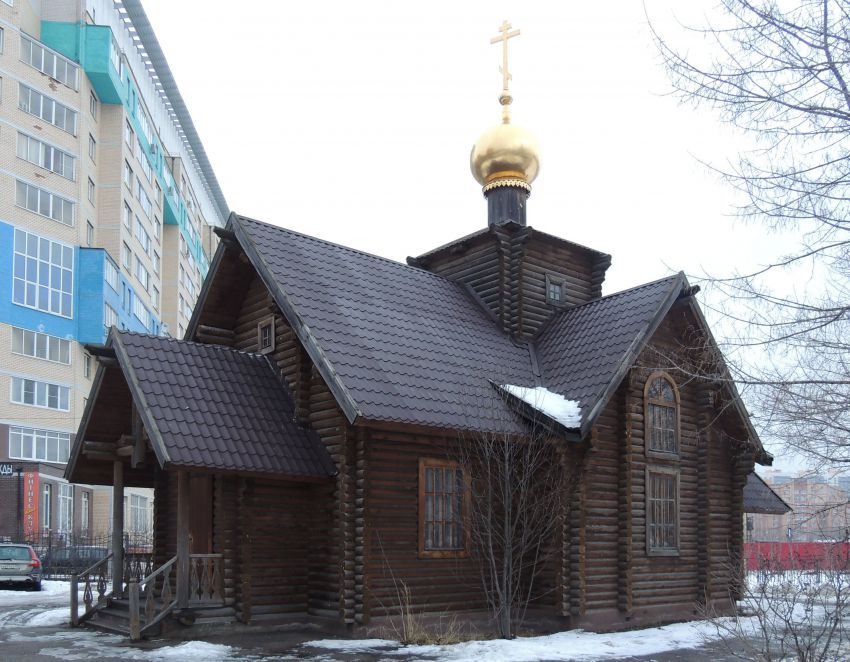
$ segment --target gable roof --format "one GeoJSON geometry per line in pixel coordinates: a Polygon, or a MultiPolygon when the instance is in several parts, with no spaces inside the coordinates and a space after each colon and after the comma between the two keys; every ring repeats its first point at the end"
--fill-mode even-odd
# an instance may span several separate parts
{"type": "Polygon", "coordinates": [[[744,512],[750,513],[783,515],[793,509],[759,476],[754,471],[747,475],[747,481],[743,489],[744,512]]]}
{"type": "MultiPolygon", "coordinates": [[[[682,273],[570,308],[553,317],[533,342],[519,342],[502,331],[466,286],[412,265],[403,264],[231,213],[226,236],[241,246],[325,381],[350,423],[360,420],[415,424],[451,429],[524,433],[525,428],[514,416],[523,409],[499,387],[507,384],[524,387],[545,386],[570,400],[579,400],[582,409],[581,428],[568,434],[572,438],[584,437],[670,308],[689,287],[682,273]]],[[[770,462],[731,383],[730,392],[758,450],[760,461],[770,462]]],[[[188,332],[191,336],[200,319],[197,309],[188,332]]],[[[702,325],[708,330],[695,302],[688,299],[702,325]]],[[[200,297],[203,302],[211,282],[208,278],[200,297]]],[[[219,261],[228,241],[213,262],[219,261]]]]}
{"type": "Polygon", "coordinates": [[[538,356],[544,383],[552,390],[580,403],[582,415],[582,432],[587,430],[633,363],[644,344],[655,330],[687,283],[682,273],[601,298],[585,304],[564,310],[553,318],[542,330],[537,339],[538,356]]]}
{"type": "MultiPolygon", "coordinates": [[[[295,423],[293,400],[286,386],[266,357],[225,347],[121,331],[113,329],[107,343],[113,350],[160,464],[228,471],[274,474],[302,478],[323,478],[335,475],[336,469],[325,447],[315,433],[295,423]]],[[[67,469],[72,472],[89,417],[84,415],[74,454],[67,469]]]]}
{"type": "Polygon", "coordinates": [[[358,418],[451,428],[496,431],[522,431],[511,412],[493,390],[489,381],[504,383],[510,379],[532,384],[534,379],[528,345],[515,342],[492,323],[491,319],[461,285],[421,269],[236,215],[231,216],[232,229],[351,422],[358,418]]]}

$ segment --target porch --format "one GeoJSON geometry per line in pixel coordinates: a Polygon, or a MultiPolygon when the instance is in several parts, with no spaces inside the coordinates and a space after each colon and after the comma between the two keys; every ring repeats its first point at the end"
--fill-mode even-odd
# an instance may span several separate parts
{"type": "Polygon", "coordinates": [[[111,547],[108,556],[72,579],[71,625],[87,623],[138,639],[170,623],[253,621],[290,615],[335,615],[338,592],[334,568],[324,552],[321,538],[329,525],[335,467],[320,440],[311,430],[296,423],[292,397],[285,384],[264,357],[220,347],[113,331],[105,348],[89,347],[100,363],[66,472],[69,481],[113,486],[111,547]],[[128,486],[154,488],[154,537],[152,554],[143,558],[125,549],[124,492],[128,486]],[[82,605],[78,604],[78,588],[82,587],[82,605]]]}

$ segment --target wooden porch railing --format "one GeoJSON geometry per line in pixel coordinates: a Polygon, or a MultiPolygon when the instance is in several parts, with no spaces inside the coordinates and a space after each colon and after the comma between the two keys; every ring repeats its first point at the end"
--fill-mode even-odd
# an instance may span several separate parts
{"type": "Polygon", "coordinates": [[[223,577],[223,554],[189,554],[189,598],[190,606],[217,604],[224,604],[223,577]]]}
{"type": "Polygon", "coordinates": [[[130,624],[130,640],[139,640],[144,633],[167,617],[175,608],[177,601],[173,596],[172,587],[171,572],[177,561],[177,555],[141,580],[131,575],[128,585],[128,589],[130,624]],[[140,606],[142,597],[144,601],[144,611],[140,611],[140,606]]]}
{"type": "Polygon", "coordinates": [[[71,576],[71,606],[71,626],[76,627],[82,622],[89,619],[100,606],[105,605],[109,596],[107,590],[109,579],[109,566],[114,554],[110,554],[82,572],[71,576]],[[85,609],[83,616],[78,615],[79,585],[80,578],[84,581],[83,597],[85,609]],[[92,588],[93,581],[97,592],[97,601],[95,604],[92,588]]]}
{"type": "Polygon", "coordinates": [[[125,584],[129,584],[129,581],[133,578],[140,582],[153,571],[153,552],[130,552],[124,554],[124,572],[123,576],[125,584]]]}

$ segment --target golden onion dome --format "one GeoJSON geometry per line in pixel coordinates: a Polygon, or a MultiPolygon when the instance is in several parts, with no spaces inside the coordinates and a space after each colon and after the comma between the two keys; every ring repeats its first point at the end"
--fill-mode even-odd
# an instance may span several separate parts
{"type": "Polygon", "coordinates": [[[530,191],[530,185],[539,173],[539,148],[537,140],[530,131],[510,123],[506,112],[505,121],[485,131],[473,146],[470,157],[470,165],[473,176],[482,186],[485,192],[498,186],[519,186],[530,191]]]}

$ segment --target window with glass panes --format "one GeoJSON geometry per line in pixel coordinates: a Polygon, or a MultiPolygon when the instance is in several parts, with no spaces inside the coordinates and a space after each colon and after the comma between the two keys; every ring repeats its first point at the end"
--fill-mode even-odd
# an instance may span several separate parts
{"type": "Polygon", "coordinates": [[[647,450],[651,452],[670,454],[679,454],[679,416],[678,393],[672,379],[664,373],[657,373],[650,376],[645,387],[645,400],[648,442],[647,450]]]}
{"type": "Polygon", "coordinates": [[[651,467],[646,469],[647,529],[647,553],[661,555],[678,554],[679,502],[679,481],[678,470],[659,467],[651,467]]]}
{"type": "Polygon", "coordinates": [[[14,459],[31,460],[50,462],[64,463],[68,461],[70,450],[70,433],[17,426],[9,426],[9,457],[14,459]]]}
{"type": "Polygon", "coordinates": [[[73,248],[20,229],[15,229],[13,268],[13,303],[69,318],[72,316],[73,269],[73,248]]]}
{"type": "Polygon", "coordinates": [[[455,462],[432,459],[421,459],[419,469],[419,505],[420,517],[419,550],[421,555],[443,556],[464,554],[467,548],[467,541],[465,521],[466,511],[466,492],[462,470],[455,462]]]}
{"type": "Polygon", "coordinates": [[[70,341],[65,339],[21,328],[12,327],[12,352],[17,354],[64,364],[70,364],[70,341]]]}

